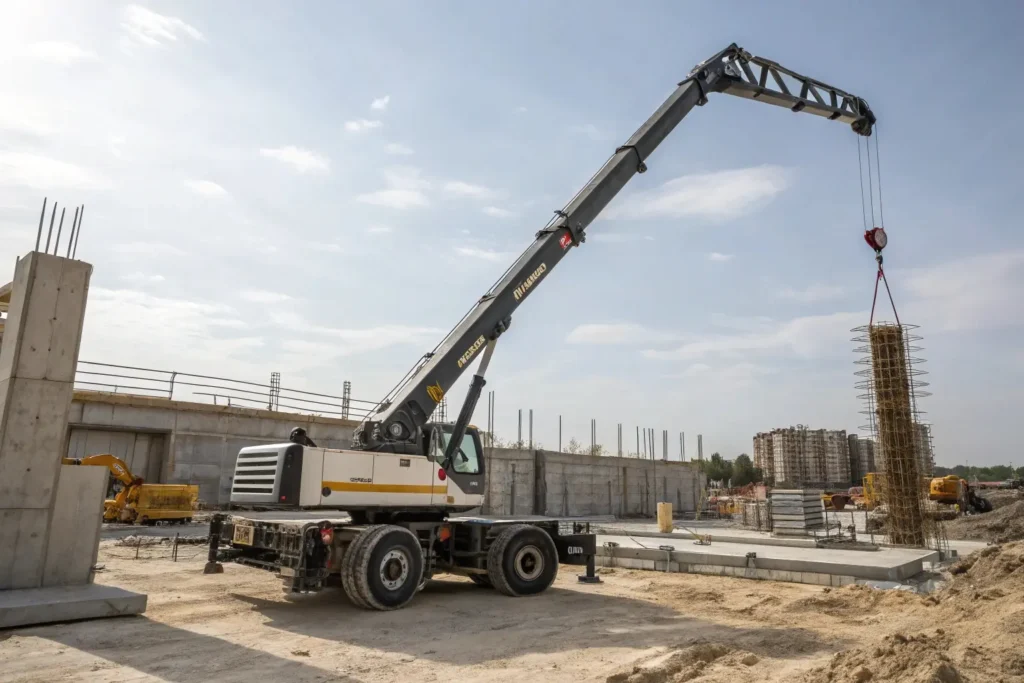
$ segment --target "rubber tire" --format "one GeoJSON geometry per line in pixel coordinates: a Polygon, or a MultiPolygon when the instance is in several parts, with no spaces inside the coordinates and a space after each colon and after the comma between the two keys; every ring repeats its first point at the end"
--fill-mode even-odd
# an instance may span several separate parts
{"type": "Polygon", "coordinates": [[[502,531],[492,544],[488,552],[488,576],[495,589],[508,596],[517,597],[542,593],[553,583],[558,573],[559,563],[557,550],[551,537],[541,528],[529,525],[521,524],[510,526],[502,531]],[[525,580],[516,573],[514,565],[516,553],[526,545],[533,545],[541,551],[544,561],[544,566],[538,578],[531,581],[525,580]]]}
{"type": "Polygon", "coordinates": [[[370,609],[369,605],[364,602],[357,590],[356,567],[356,558],[359,550],[368,537],[370,530],[365,530],[358,533],[345,549],[343,554],[339,571],[343,590],[354,606],[366,609],[370,609]]]}
{"type": "Polygon", "coordinates": [[[479,586],[487,588],[492,588],[494,587],[489,577],[489,576],[481,574],[469,574],[468,577],[473,583],[479,586]]]}
{"type": "Polygon", "coordinates": [[[404,606],[414,597],[422,583],[424,567],[423,553],[418,537],[408,529],[394,525],[381,525],[371,527],[366,534],[366,539],[358,548],[354,558],[355,568],[354,576],[356,589],[362,602],[369,608],[381,611],[393,610],[404,606]],[[388,590],[380,580],[379,571],[380,562],[388,551],[399,546],[408,552],[410,560],[409,575],[405,584],[395,591],[388,590]]]}

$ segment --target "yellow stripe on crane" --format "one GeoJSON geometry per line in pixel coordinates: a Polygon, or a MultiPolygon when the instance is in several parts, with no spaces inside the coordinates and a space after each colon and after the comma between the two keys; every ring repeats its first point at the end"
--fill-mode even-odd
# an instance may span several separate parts
{"type": "Polygon", "coordinates": [[[352,482],[322,481],[322,487],[330,488],[331,492],[399,493],[412,494],[437,494],[442,495],[447,493],[447,486],[383,484],[352,482]]]}

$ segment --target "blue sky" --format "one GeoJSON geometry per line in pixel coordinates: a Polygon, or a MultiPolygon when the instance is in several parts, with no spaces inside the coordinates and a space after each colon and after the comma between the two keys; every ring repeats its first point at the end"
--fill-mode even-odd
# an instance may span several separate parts
{"type": "MultiPolygon", "coordinates": [[[[32,247],[41,196],[88,207],[78,256],[95,264],[82,358],[264,381],[276,369],[286,386],[336,393],[347,378],[357,398],[377,399],[448,330],[623,140],[645,120],[692,66],[731,43],[866,98],[878,115],[890,278],[903,320],[920,325],[932,396],[920,402],[932,422],[938,462],[1021,463],[1015,429],[1024,369],[1020,306],[1024,285],[1019,118],[1024,95],[1006,82],[1023,56],[1016,34],[1024,11],[1014,3],[991,3],[981,13],[959,3],[730,3],[727,11],[708,3],[369,3],[169,2],[23,3],[0,10],[0,60],[8,77],[0,87],[0,254],[9,263],[32,247]]],[[[863,241],[855,135],[844,125],[719,95],[684,121],[572,253],[516,314],[493,362],[487,388],[497,391],[498,435],[514,439],[517,408],[534,409],[537,440],[555,446],[559,413],[569,436],[588,442],[591,417],[605,446],[614,447],[616,424],[669,430],[672,445],[685,429],[689,456],[700,432],[707,452],[749,453],[754,432],[795,423],[854,430],[861,424],[849,329],[866,322],[875,270],[863,241]]]]}

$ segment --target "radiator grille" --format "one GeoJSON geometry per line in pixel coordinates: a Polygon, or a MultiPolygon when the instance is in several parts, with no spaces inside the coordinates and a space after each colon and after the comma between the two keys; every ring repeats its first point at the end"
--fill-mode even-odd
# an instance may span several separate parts
{"type": "Polygon", "coordinates": [[[264,494],[273,496],[275,492],[275,486],[279,470],[279,460],[282,455],[278,450],[259,453],[240,453],[237,458],[232,487],[232,493],[249,494],[264,494]]]}

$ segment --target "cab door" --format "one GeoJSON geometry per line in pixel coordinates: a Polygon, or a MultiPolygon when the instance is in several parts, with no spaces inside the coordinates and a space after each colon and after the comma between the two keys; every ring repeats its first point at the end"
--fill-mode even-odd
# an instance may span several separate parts
{"type": "Polygon", "coordinates": [[[430,471],[431,493],[431,507],[445,507],[448,503],[448,477],[443,468],[444,454],[444,449],[439,428],[435,427],[431,431],[427,453],[428,459],[432,466],[430,471]]]}

